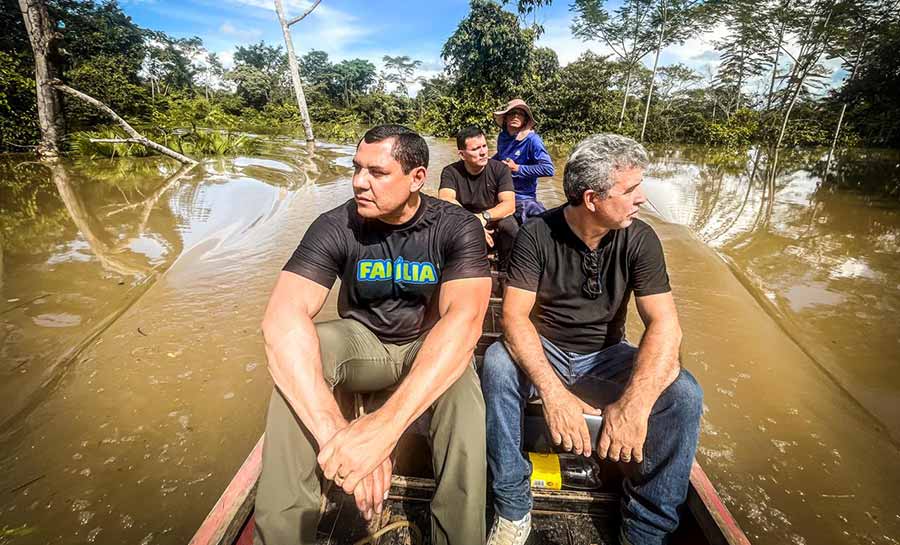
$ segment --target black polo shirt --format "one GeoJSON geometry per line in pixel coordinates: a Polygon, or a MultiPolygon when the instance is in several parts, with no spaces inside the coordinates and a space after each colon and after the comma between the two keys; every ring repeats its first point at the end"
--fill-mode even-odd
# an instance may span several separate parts
{"type": "Polygon", "coordinates": [[[490,276],[483,228],[475,217],[453,204],[422,194],[421,203],[413,218],[401,225],[391,225],[359,216],[353,199],[321,215],[312,223],[284,269],[309,279],[331,289],[337,276],[341,278],[338,306],[339,316],[360,321],[383,342],[399,344],[410,342],[430,330],[439,318],[437,303],[440,283],[458,279],[490,276]]]}
{"type": "Polygon", "coordinates": [[[582,264],[583,256],[590,251],[571,229],[565,219],[564,205],[530,219],[519,231],[508,268],[508,285],[537,293],[531,317],[539,333],[565,351],[586,354],[596,352],[619,342],[624,338],[627,308],[632,292],[638,297],[671,291],[660,240],[651,227],[639,219],[635,219],[628,228],[611,231],[604,236],[596,251],[598,264],[600,293],[596,299],[590,299],[583,289],[587,275],[582,264]]]}
{"type": "Polygon", "coordinates": [[[477,214],[499,205],[499,193],[505,191],[515,192],[510,169],[503,163],[490,158],[484,169],[477,175],[472,175],[466,170],[464,162],[460,160],[445,167],[441,172],[440,189],[447,188],[456,190],[456,200],[468,211],[477,214]]]}

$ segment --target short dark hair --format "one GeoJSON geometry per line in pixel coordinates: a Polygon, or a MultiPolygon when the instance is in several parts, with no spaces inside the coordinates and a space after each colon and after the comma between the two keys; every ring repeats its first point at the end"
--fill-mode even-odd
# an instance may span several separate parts
{"type": "Polygon", "coordinates": [[[426,142],[419,134],[405,126],[394,124],[386,124],[373,127],[366,132],[360,142],[364,141],[369,144],[383,141],[390,138],[394,139],[390,155],[401,164],[404,174],[408,174],[413,169],[419,167],[427,168],[429,161],[429,151],[426,142]]]}
{"type": "Polygon", "coordinates": [[[456,137],[457,149],[462,150],[466,149],[466,140],[480,136],[484,136],[483,130],[477,126],[471,125],[466,127],[465,127],[458,132],[456,137]]]}

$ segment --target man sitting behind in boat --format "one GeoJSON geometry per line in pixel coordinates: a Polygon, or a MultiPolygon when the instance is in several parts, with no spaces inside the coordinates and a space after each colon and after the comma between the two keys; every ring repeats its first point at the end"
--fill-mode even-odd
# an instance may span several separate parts
{"type": "Polygon", "coordinates": [[[625,545],[660,545],[678,524],[677,508],[686,498],[702,408],[702,391],[690,373],[680,368],[679,349],[682,335],[670,287],[661,243],[652,228],[635,216],[646,199],[640,185],[649,158],[643,147],[632,139],[609,134],[590,137],[574,147],[564,171],[564,189],[568,202],[529,221],[520,230],[511,257],[503,307],[504,342],[496,342],[486,351],[482,380],[487,409],[488,457],[498,518],[488,539],[490,545],[524,543],[529,533],[532,498],[529,485],[530,464],[520,451],[524,402],[533,396],[540,396],[551,439],[565,450],[627,463],[620,540],[625,545]],[[645,331],[637,348],[625,339],[626,312],[632,291],[645,331]],[[592,445],[583,414],[600,414],[602,406],[603,424],[598,445],[592,445]]]}
{"type": "Polygon", "coordinates": [[[474,126],[463,128],[458,134],[456,138],[460,160],[447,166],[442,170],[440,182],[439,197],[444,200],[456,203],[475,215],[484,227],[486,240],[489,246],[496,248],[498,253],[500,270],[505,270],[509,255],[519,227],[513,215],[515,211],[515,193],[511,174],[509,168],[501,162],[489,158],[485,135],[481,129],[474,126]]]}
{"type": "Polygon", "coordinates": [[[483,398],[473,363],[473,351],[480,334],[491,286],[483,228],[471,214],[456,206],[419,192],[426,179],[428,149],[424,139],[409,129],[393,124],[370,129],[356,147],[352,182],[354,198],[315,219],[278,278],[262,324],[270,373],[276,386],[268,410],[262,469],[256,503],[256,542],[274,545],[315,544],[320,508],[320,474],[353,496],[366,520],[380,512],[392,476],[391,454],[403,431],[425,411],[431,409],[430,438],[437,484],[432,505],[431,538],[438,544],[469,545],[483,542],[486,468],[483,398]],[[336,387],[353,393],[395,389],[382,407],[350,422],[343,417],[332,391],[336,387]],[[339,320],[313,324],[337,276],[341,281],[338,303],[339,320]]]}

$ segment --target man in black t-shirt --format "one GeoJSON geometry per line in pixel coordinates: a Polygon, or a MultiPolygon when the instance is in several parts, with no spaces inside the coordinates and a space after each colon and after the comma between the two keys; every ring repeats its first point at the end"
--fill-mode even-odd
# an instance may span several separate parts
{"type": "Polygon", "coordinates": [[[524,544],[530,531],[531,494],[529,484],[531,465],[521,452],[523,405],[530,397],[541,397],[547,427],[554,442],[565,450],[626,463],[620,543],[635,545],[661,545],[678,524],[677,508],[686,498],[702,408],[702,392],[693,377],[679,366],[681,333],[660,242],[655,232],[635,215],[646,200],[640,185],[648,159],[645,149],[633,140],[615,135],[596,135],[576,145],[565,167],[564,188],[568,203],[528,221],[519,232],[510,261],[503,308],[504,340],[490,346],[485,356],[482,383],[487,407],[488,459],[498,517],[487,544],[524,544]],[[646,329],[637,348],[625,339],[626,311],[632,293],[646,329]],[[593,445],[583,414],[602,415],[603,423],[598,443],[593,445]]]}
{"type": "Polygon", "coordinates": [[[353,199],[316,218],[278,278],[262,324],[269,368],[276,387],[268,411],[262,466],[255,511],[257,545],[315,544],[320,502],[320,476],[353,495],[366,520],[379,513],[391,483],[391,455],[403,431],[426,410],[431,410],[429,434],[437,483],[431,510],[433,543],[467,545],[484,541],[485,469],[484,402],[473,364],[473,350],[479,337],[491,286],[482,226],[468,211],[420,193],[428,162],[428,149],[422,137],[403,126],[389,125],[371,128],[359,143],[354,158],[353,199]],[[335,388],[353,392],[392,391],[382,407],[348,423],[331,391],[335,388]],[[340,320],[313,323],[337,277],[341,279],[338,306],[340,320]]]}
{"type": "Polygon", "coordinates": [[[461,130],[456,137],[460,160],[445,167],[441,174],[439,197],[444,200],[458,204],[476,216],[484,227],[486,240],[489,246],[497,248],[500,270],[506,270],[509,255],[519,227],[514,215],[515,211],[515,192],[510,169],[503,163],[489,158],[485,135],[481,129],[473,125],[461,130]]]}

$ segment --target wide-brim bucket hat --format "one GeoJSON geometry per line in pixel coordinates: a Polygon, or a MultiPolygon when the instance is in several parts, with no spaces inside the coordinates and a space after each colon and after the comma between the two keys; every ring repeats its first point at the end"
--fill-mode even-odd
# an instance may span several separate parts
{"type": "Polygon", "coordinates": [[[504,128],[504,119],[507,113],[512,110],[517,108],[522,110],[527,114],[528,119],[523,129],[532,129],[535,124],[535,120],[532,111],[525,101],[517,98],[508,102],[504,109],[493,112],[495,122],[501,129],[504,128]]]}

